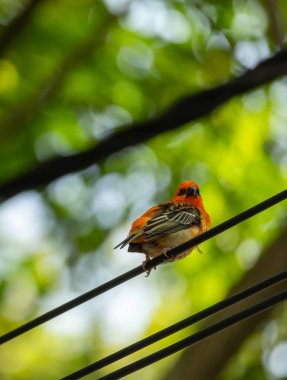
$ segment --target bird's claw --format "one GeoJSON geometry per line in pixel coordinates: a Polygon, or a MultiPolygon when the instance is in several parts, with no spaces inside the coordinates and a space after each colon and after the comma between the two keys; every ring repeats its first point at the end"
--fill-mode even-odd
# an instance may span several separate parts
{"type": "Polygon", "coordinates": [[[163,261],[167,263],[168,262],[173,262],[174,261],[174,257],[173,256],[169,256],[166,250],[165,252],[164,250],[163,254],[167,259],[163,261]]]}
{"type": "MultiPolygon", "coordinates": [[[[146,260],[143,261],[142,265],[143,269],[146,274],[145,277],[148,277],[150,274],[151,273],[152,267],[148,269],[146,269],[146,266],[149,261],[150,261],[150,257],[146,254],[146,260]]],[[[152,269],[156,269],[156,267],[155,267],[152,269]]]]}
{"type": "Polygon", "coordinates": [[[152,268],[146,269],[146,264],[151,260],[147,259],[149,260],[144,260],[142,264],[143,269],[146,274],[145,273],[145,277],[148,277],[150,273],[152,268]]]}

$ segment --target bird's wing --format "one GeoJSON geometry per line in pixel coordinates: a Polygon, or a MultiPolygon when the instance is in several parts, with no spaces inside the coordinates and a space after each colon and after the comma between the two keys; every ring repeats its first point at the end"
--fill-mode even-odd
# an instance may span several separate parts
{"type": "Polygon", "coordinates": [[[155,216],[161,213],[168,208],[171,204],[170,202],[166,202],[166,203],[155,206],[149,209],[140,217],[133,222],[130,232],[127,238],[114,247],[114,249],[118,248],[122,249],[124,247],[129,243],[135,240],[140,236],[143,236],[143,230],[149,220],[150,220],[155,216]]]}
{"type": "Polygon", "coordinates": [[[174,233],[191,227],[195,225],[200,225],[200,218],[199,211],[195,207],[188,205],[174,207],[174,206],[169,207],[165,210],[156,215],[148,221],[143,229],[143,235],[145,241],[157,239],[163,235],[174,233]]]}
{"type": "Polygon", "coordinates": [[[190,226],[200,225],[200,214],[198,209],[188,204],[181,204],[176,205],[168,202],[154,207],[150,209],[133,223],[129,236],[115,247],[113,248],[122,248],[131,243],[142,243],[154,240],[164,235],[177,232],[192,227],[190,226]]]}

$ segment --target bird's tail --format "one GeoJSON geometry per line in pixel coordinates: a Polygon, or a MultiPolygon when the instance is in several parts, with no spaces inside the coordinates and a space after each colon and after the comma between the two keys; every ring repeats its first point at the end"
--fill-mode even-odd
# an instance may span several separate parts
{"type": "Polygon", "coordinates": [[[119,247],[120,247],[120,249],[124,248],[136,235],[137,234],[132,234],[130,235],[125,239],[113,248],[115,249],[119,247]]]}

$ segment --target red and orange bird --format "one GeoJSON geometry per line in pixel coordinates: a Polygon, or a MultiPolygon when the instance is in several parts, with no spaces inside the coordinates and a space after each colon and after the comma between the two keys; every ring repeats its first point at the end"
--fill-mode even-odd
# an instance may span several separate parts
{"type": "MultiPolygon", "coordinates": [[[[133,222],[127,238],[117,245],[115,248],[123,248],[129,243],[128,252],[137,252],[145,254],[146,259],[143,263],[143,269],[149,260],[162,254],[166,255],[167,251],[177,246],[206,231],[210,226],[210,217],[205,210],[200,193],[198,184],[193,181],[186,181],[181,183],[171,201],[153,207],[148,210],[140,217],[133,222]]],[[[167,258],[166,262],[171,262],[185,257],[191,253],[192,249],[188,249],[174,258],[167,258]]]]}

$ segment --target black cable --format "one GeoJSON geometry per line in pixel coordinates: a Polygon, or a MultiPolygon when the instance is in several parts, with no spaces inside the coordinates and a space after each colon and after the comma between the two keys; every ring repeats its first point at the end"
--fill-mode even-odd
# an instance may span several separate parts
{"type": "MultiPolygon", "coordinates": [[[[5,334],[0,337],[0,344],[7,342],[20,335],[58,316],[107,291],[135,277],[144,272],[142,265],[141,265],[97,287],[50,311],[5,334]]],[[[173,257],[221,233],[247,219],[271,207],[287,198],[287,190],[285,190],[272,197],[241,213],[196,237],[193,238],[187,242],[176,247],[168,251],[167,256],[173,257]]],[[[144,270],[148,270],[160,264],[166,259],[166,255],[161,255],[147,262],[144,270]]]]}
{"type": "Polygon", "coordinates": [[[84,303],[119,285],[132,278],[140,274],[144,271],[142,266],[139,266],[95,288],[85,293],[80,296],[73,299],[68,302],[61,305],[36,318],[1,336],[0,337],[0,345],[5,343],[13,339],[54,318],[84,303]]]}
{"type": "Polygon", "coordinates": [[[287,270],[286,270],[271,277],[247,289],[213,305],[170,326],[120,350],[73,373],[78,378],[85,376],[121,359],[138,351],[181,330],[229,307],[241,301],[282,281],[287,279],[287,270]]]}
{"type": "MultiPolygon", "coordinates": [[[[167,254],[169,256],[175,256],[181,253],[190,248],[194,247],[211,238],[225,231],[263,211],[286,199],[287,197],[287,190],[285,190],[252,207],[220,224],[184,243],[168,251],[167,254]]],[[[147,269],[154,266],[154,265],[158,265],[157,260],[161,263],[165,260],[165,256],[162,255],[150,261],[154,264],[148,267],[146,264],[147,269]]]]}
{"type": "MultiPolygon", "coordinates": [[[[280,302],[287,299],[287,290],[247,308],[240,312],[236,313],[231,316],[195,333],[190,336],[152,354],[125,366],[111,373],[101,377],[97,380],[117,380],[122,378],[145,367],[154,363],[181,350],[201,341],[214,334],[248,318],[256,314],[264,311],[270,308],[280,302]]],[[[62,380],[75,380],[83,377],[73,373],[61,379],[62,380]]]]}

